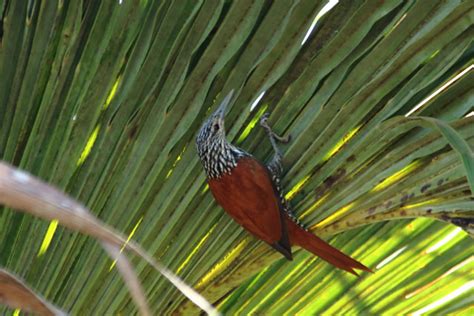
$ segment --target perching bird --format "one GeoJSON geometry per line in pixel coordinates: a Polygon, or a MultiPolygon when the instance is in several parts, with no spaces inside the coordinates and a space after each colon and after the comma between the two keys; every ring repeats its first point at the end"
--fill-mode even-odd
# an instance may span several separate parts
{"type": "Polygon", "coordinates": [[[282,194],[280,187],[281,162],[282,156],[275,141],[285,142],[289,140],[276,135],[267,124],[267,115],[263,116],[260,122],[265,129],[269,137],[275,153],[272,162],[265,166],[250,154],[228,142],[226,138],[224,119],[226,108],[232,98],[233,90],[225,98],[217,110],[203,124],[196,139],[197,151],[206,173],[210,190],[216,200],[234,220],[257,238],[264,241],[281,253],[288,259],[292,260],[291,245],[298,245],[340,269],[356,274],[353,269],[370,270],[362,264],[341,252],[307,230],[299,223],[282,194]]]}

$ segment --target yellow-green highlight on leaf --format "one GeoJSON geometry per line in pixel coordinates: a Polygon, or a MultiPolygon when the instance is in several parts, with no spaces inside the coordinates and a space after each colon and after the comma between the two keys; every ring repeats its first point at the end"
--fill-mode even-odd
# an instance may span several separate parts
{"type": "Polygon", "coordinates": [[[423,287],[418,288],[414,291],[409,293],[410,294],[405,295],[405,299],[408,299],[420,293],[429,288],[442,279],[458,270],[467,265],[471,263],[474,263],[474,256],[472,256],[451,268],[440,276],[434,280],[425,285],[421,286],[423,287]]]}
{"type": "Polygon", "coordinates": [[[330,223],[331,223],[340,218],[344,215],[350,210],[351,210],[356,203],[352,202],[347,205],[341,208],[323,220],[309,228],[312,229],[321,228],[328,225],[330,223]]]}
{"type": "Polygon", "coordinates": [[[211,268],[211,270],[197,283],[196,288],[197,289],[201,288],[206,285],[213,280],[215,276],[219,275],[219,273],[228,267],[233,261],[243,250],[248,243],[248,239],[243,239],[238,245],[225,255],[223,259],[211,268]]]}
{"type": "Polygon", "coordinates": [[[100,130],[100,125],[98,125],[94,130],[90,136],[77,162],[77,166],[78,166],[82,165],[87,158],[91,151],[97,138],[99,130],[100,130]]]}
{"type": "Polygon", "coordinates": [[[454,229],[448,234],[435,244],[429,248],[426,252],[428,254],[433,252],[439,249],[445,245],[463,231],[460,227],[457,227],[454,229]]]}
{"type": "Polygon", "coordinates": [[[186,146],[184,146],[183,150],[181,152],[178,156],[170,169],[167,174],[165,178],[166,179],[168,179],[171,175],[176,167],[176,166],[181,159],[183,154],[186,149],[186,146]]]}
{"type": "Polygon", "coordinates": [[[393,253],[387,257],[378,264],[375,269],[378,270],[388,264],[401,254],[402,252],[406,250],[407,246],[405,246],[397,250],[393,253]]]}
{"type": "Polygon", "coordinates": [[[213,225],[213,226],[201,239],[191,252],[183,262],[178,268],[176,271],[176,274],[179,274],[189,263],[192,258],[202,246],[209,237],[217,225],[217,223],[213,225]]]}
{"type": "Polygon", "coordinates": [[[326,194],[319,198],[313,205],[303,212],[300,216],[301,219],[307,216],[312,213],[327,199],[328,195],[328,193],[326,193],[326,194]]]}
{"type": "Polygon", "coordinates": [[[52,220],[49,225],[46,233],[41,245],[37,257],[41,256],[47,251],[49,247],[56,230],[58,225],[58,221],[56,220],[52,220]]]}
{"type": "MultiPolygon", "coordinates": [[[[49,1],[29,12],[23,1],[15,1],[1,13],[13,23],[2,44],[13,49],[18,42],[31,47],[31,37],[17,38],[29,30],[27,25],[15,17],[41,14],[52,19],[30,19],[37,56],[0,56],[2,85],[0,93],[6,118],[12,118],[10,128],[0,129],[0,140],[5,160],[21,162],[28,170],[80,197],[111,223],[121,222],[126,229],[123,244],[143,211],[141,205],[150,205],[150,196],[164,195],[164,204],[175,213],[176,229],[190,223],[202,223],[191,237],[172,230],[157,237],[153,228],[164,221],[158,218],[156,224],[139,226],[129,244],[140,234],[151,249],[166,249],[165,260],[174,271],[190,258],[179,274],[192,270],[192,284],[197,283],[245,237],[231,244],[210,242],[215,232],[201,242],[211,228],[227,225],[228,218],[217,216],[204,221],[202,212],[189,212],[189,205],[203,204],[216,209],[201,169],[196,170],[197,157],[188,149],[173,171],[169,172],[182,147],[174,147],[199,125],[192,113],[205,111],[222,88],[243,91],[236,99],[257,98],[266,86],[278,97],[266,110],[279,109],[276,127],[286,125],[289,131],[304,131],[333,117],[335,129],[322,129],[321,139],[328,139],[317,155],[310,154],[317,145],[311,136],[301,138],[293,164],[308,171],[292,179],[284,194],[308,174],[312,176],[292,198],[296,213],[312,226],[355,200],[356,204],[320,231],[325,240],[335,232],[346,253],[373,267],[405,245],[406,250],[376,273],[356,279],[325,264],[305,266],[255,310],[255,314],[339,314],[367,313],[392,315],[409,314],[430,304],[470,281],[467,274],[474,269],[472,261],[408,300],[403,297],[437,278],[470,256],[469,241],[464,230],[440,247],[455,226],[428,218],[429,226],[399,219],[406,207],[395,209],[402,192],[417,192],[405,215],[416,217],[432,207],[434,216],[473,218],[465,182],[466,171],[448,165],[453,153],[436,135],[406,129],[405,120],[392,117],[401,112],[405,113],[470,65],[472,57],[472,7],[464,0],[441,5],[426,1],[342,1],[314,27],[313,20],[323,6],[334,0],[314,1],[247,2],[238,5],[224,1],[189,1],[185,6],[151,1],[116,0],[112,5],[92,6],[82,22],[81,1],[73,1],[61,11],[49,1]],[[104,156],[90,164],[101,139],[76,171],[78,160],[97,124],[105,137],[104,156]],[[317,194],[308,188],[318,179],[324,181],[340,168],[367,178],[347,177],[317,194]],[[61,136],[65,127],[50,116],[71,115],[73,127],[82,137],[79,144],[61,136]],[[424,165],[384,188],[397,171],[418,158],[424,165]],[[196,190],[189,190],[189,181],[172,181],[185,166],[186,172],[201,177],[196,190]],[[334,115],[334,106],[313,108],[309,96],[317,96],[325,104],[335,102],[343,108],[345,115],[334,115]],[[43,100],[40,111],[27,111],[32,105],[29,96],[18,89],[35,91],[37,100],[43,100]],[[122,134],[132,120],[146,134],[138,138],[122,134]],[[420,193],[420,186],[428,178],[435,182],[442,176],[444,185],[432,185],[429,194],[420,193]],[[164,148],[176,148],[172,158],[154,148],[156,138],[164,148]],[[114,113],[118,99],[136,100],[114,113]],[[38,56],[46,56],[56,68],[49,69],[38,56]],[[152,184],[169,174],[167,182],[155,188],[152,184]],[[67,104],[80,109],[55,113],[67,104]],[[91,121],[81,124],[81,114],[90,113],[91,121]],[[358,161],[344,159],[353,148],[358,161]],[[125,210],[130,210],[128,221],[118,221],[125,210]],[[378,206],[374,219],[368,218],[372,206],[378,206]],[[363,126],[344,144],[354,127],[363,126]],[[67,147],[68,154],[57,158],[56,153],[67,147]],[[187,247],[167,247],[170,240],[187,247]],[[160,78],[158,88],[153,83],[153,72],[160,78]],[[385,134],[384,142],[367,142],[385,134]],[[368,187],[355,185],[360,182],[373,181],[368,187]],[[99,74],[116,74],[104,81],[99,74]],[[42,133],[44,126],[52,126],[51,133],[42,133]],[[394,169],[393,165],[406,159],[407,163],[394,169]],[[375,133],[360,137],[365,128],[375,133]],[[385,103],[397,92],[396,102],[385,103]],[[21,67],[23,59],[28,61],[28,70],[21,67]],[[431,206],[433,198],[441,198],[440,203],[431,206]],[[322,169],[324,155],[330,164],[322,169]],[[309,47],[301,48],[303,37],[309,47]],[[54,89],[59,78],[61,90],[54,89]],[[41,155],[34,153],[46,146],[41,155]],[[111,118],[115,123],[104,127],[111,118]],[[34,78],[44,78],[40,84],[34,78]]],[[[8,230],[5,240],[26,241],[10,249],[9,265],[18,268],[30,263],[28,278],[45,291],[41,293],[79,311],[93,305],[99,314],[135,312],[121,280],[113,277],[105,285],[101,273],[90,273],[94,263],[107,268],[114,261],[106,258],[94,240],[74,235],[67,244],[83,243],[90,254],[81,257],[81,247],[72,247],[61,256],[58,237],[45,255],[36,259],[42,240],[30,240],[21,228],[45,225],[29,215],[8,230]],[[34,258],[20,255],[33,244],[34,258]],[[41,270],[52,282],[42,283],[41,270]],[[84,275],[91,275],[84,287],[84,275]],[[51,264],[41,265],[47,257],[51,264]]],[[[249,311],[271,292],[310,253],[297,256],[295,262],[284,264],[279,255],[249,236],[248,242],[229,264],[199,289],[213,302],[220,302],[234,289],[235,294],[222,305],[222,312],[249,311]],[[264,267],[271,267],[258,278],[264,267]]],[[[422,110],[462,128],[462,136],[473,142],[474,132],[462,117],[472,109],[468,79],[473,74],[472,70],[412,114],[422,110]]],[[[191,302],[184,301],[180,293],[160,280],[144,280],[155,314],[199,314],[191,302]]],[[[268,92],[250,112],[251,99],[235,117],[233,141],[248,142],[256,131],[265,136],[256,119],[253,132],[248,125],[267,102],[268,92]]],[[[428,313],[468,315],[469,291],[428,313]]],[[[18,217],[6,213],[3,227],[17,223],[18,217]]],[[[238,225],[231,225],[225,235],[234,236],[242,233],[238,225]]],[[[136,262],[138,271],[147,271],[142,262],[136,262]]]]}
{"type": "MultiPolygon", "coordinates": [[[[278,289],[287,284],[288,281],[292,279],[293,275],[294,275],[299,272],[302,267],[311,265],[316,259],[318,257],[310,257],[309,260],[303,260],[291,270],[291,272],[286,275],[277,285],[273,287],[271,291],[267,292],[265,296],[263,298],[259,299],[259,303],[247,314],[251,315],[255,315],[257,310],[258,311],[260,306],[266,302],[268,300],[272,298],[272,296],[278,289]]],[[[237,316],[241,314],[241,311],[240,310],[236,312],[237,316]]]]}
{"type": "MultiPolygon", "coordinates": [[[[143,219],[143,215],[137,222],[136,224],[129,235],[124,245],[121,247],[120,252],[124,252],[123,251],[128,243],[134,235],[136,231],[140,225],[143,219]]],[[[110,271],[113,269],[116,264],[116,260],[114,260],[111,265],[110,264],[109,271],[110,271]]]]}
{"type": "Polygon", "coordinates": [[[206,182],[206,184],[201,192],[201,194],[202,194],[206,193],[209,189],[209,186],[206,182]]]}
{"type": "Polygon", "coordinates": [[[416,160],[414,161],[385,179],[374,187],[370,192],[376,192],[386,188],[386,187],[390,186],[396,182],[407,176],[409,174],[413,172],[419,167],[423,165],[423,164],[420,160],[416,160]]]}
{"type": "Polygon", "coordinates": [[[237,141],[238,144],[242,143],[248,136],[259,120],[262,115],[264,114],[268,107],[268,106],[266,103],[265,105],[261,107],[255,115],[254,117],[246,127],[242,133],[239,137],[237,141]]]}
{"type": "Polygon", "coordinates": [[[285,199],[290,200],[300,191],[302,187],[306,184],[310,177],[310,175],[307,175],[298,182],[285,196],[285,199]]]}
{"type": "Polygon", "coordinates": [[[437,50],[429,57],[428,57],[427,61],[431,60],[432,59],[439,54],[440,50],[439,48],[438,50],[437,50]]]}
{"type": "MultiPolygon", "coordinates": [[[[248,288],[252,288],[261,278],[267,271],[270,267],[271,266],[267,266],[261,270],[253,279],[252,281],[248,286],[248,288]]],[[[222,301],[217,305],[218,309],[225,305],[228,300],[228,299],[232,297],[232,293],[231,295],[229,295],[222,301]]]]}
{"type": "Polygon", "coordinates": [[[418,316],[426,313],[447,303],[452,300],[468,291],[469,291],[474,288],[474,281],[470,281],[465,284],[461,286],[447,295],[440,299],[418,310],[411,314],[410,315],[414,316],[418,316]]]}
{"type": "Polygon", "coordinates": [[[435,203],[440,202],[443,200],[440,198],[434,198],[432,199],[427,200],[417,203],[409,204],[403,207],[403,209],[407,209],[408,210],[424,206],[432,204],[437,204],[435,203]]]}
{"type": "Polygon", "coordinates": [[[13,316],[19,316],[20,315],[20,311],[22,310],[18,309],[15,309],[12,315],[13,316]]]}
{"type": "Polygon", "coordinates": [[[113,86],[107,98],[102,110],[106,110],[109,106],[111,102],[117,91],[119,84],[121,80],[121,77],[118,77],[113,86]]]}
{"type": "Polygon", "coordinates": [[[341,147],[345,145],[357,132],[362,126],[363,125],[360,125],[353,129],[344,136],[343,136],[341,140],[338,141],[334,147],[330,150],[328,152],[323,158],[323,161],[327,161],[329,159],[341,149],[341,147]]]}

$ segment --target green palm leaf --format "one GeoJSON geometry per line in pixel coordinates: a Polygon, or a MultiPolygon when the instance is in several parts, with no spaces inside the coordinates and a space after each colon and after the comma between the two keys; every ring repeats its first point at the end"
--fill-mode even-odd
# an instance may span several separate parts
{"type": "MultiPolygon", "coordinates": [[[[16,1],[0,0],[0,158],[53,184],[85,204],[101,220],[134,239],[163,264],[183,278],[225,313],[312,314],[373,313],[401,314],[430,312],[472,314],[474,286],[472,280],[474,244],[473,158],[474,128],[472,81],[474,3],[467,1],[342,1],[322,17],[318,14],[327,2],[306,0],[284,1],[16,1]],[[271,156],[271,146],[256,122],[265,111],[271,112],[270,123],[279,134],[291,134],[294,140],[285,147],[284,187],[297,215],[316,233],[353,256],[377,271],[357,278],[338,271],[305,252],[297,251],[294,262],[287,262],[234,224],[212,200],[194,148],[195,133],[218,99],[234,88],[237,98],[226,119],[228,138],[263,161],[271,156]]],[[[5,207],[0,210],[0,266],[14,272],[47,300],[74,314],[132,313],[137,311],[113,264],[92,239],[5,207]]],[[[142,260],[135,258],[133,263],[155,313],[198,313],[197,308],[142,260]]]]}

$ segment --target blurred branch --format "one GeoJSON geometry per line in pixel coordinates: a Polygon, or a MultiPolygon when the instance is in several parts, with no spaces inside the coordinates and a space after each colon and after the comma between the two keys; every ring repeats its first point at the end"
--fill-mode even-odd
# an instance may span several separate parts
{"type": "Polygon", "coordinates": [[[105,249],[117,263],[120,272],[138,308],[143,315],[151,315],[150,311],[147,305],[143,290],[136,274],[127,258],[121,254],[119,249],[123,245],[129,250],[143,258],[172,283],[185,295],[203,310],[210,314],[219,314],[212,305],[190,287],[185,284],[182,280],[160,264],[150,255],[134,242],[126,242],[126,238],[92,215],[85,207],[54,188],[30,175],[3,162],[0,162],[0,203],[48,220],[57,220],[62,225],[71,229],[93,237],[101,241],[105,249]]]}
{"type": "Polygon", "coordinates": [[[8,306],[14,309],[20,309],[26,312],[42,315],[66,315],[66,313],[45,300],[35,293],[22,281],[17,277],[5,270],[0,268],[0,303],[8,306]]]}

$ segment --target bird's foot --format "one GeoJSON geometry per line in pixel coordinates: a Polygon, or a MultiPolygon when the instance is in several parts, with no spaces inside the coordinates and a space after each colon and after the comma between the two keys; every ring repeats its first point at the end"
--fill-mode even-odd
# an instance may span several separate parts
{"type": "Polygon", "coordinates": [[[269,113],[265,113],[260,120],[260,124],[266,131],[270,140],[272,147],[274,151],[274,155],[272,160],[268,166],[267,166],[276,179],[278,179],[283,169],[282,164],[282,160],[283,156],[276,143],[278,141],[282,143],[286,143],[290,141],[290,136],[282,137],[276,134],[271,128],[268,124],[269,113]]]}
{"type": "Polygon", "coordinates": [[[274,132],[268,124],[269,113],[264,113],[260,119],[260,124],[267,132],[270,138],[278,141],[282,143],[288,143],[291,139],[291,135],[287,135],[286,137],[280,136],[274,132]]]}

